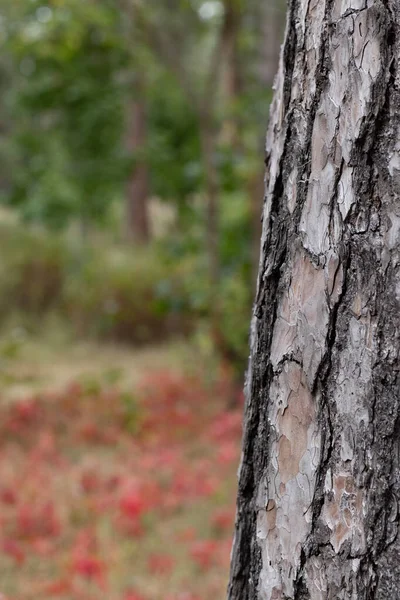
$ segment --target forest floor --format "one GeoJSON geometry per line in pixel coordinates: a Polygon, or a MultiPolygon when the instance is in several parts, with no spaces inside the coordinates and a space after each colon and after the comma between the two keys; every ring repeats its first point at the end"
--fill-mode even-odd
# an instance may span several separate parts
{"type": "Polygon", "coordinates": [[[227,410],[233,390],[228,377],[221,373],[210,378],[197,359],[195,351],[183,343],[139,350],[83,343],[72,346],[59,339],[48,341],[29,339],[14,331],[1,348],[0,374],[3,393],[0,413],[0,598],[10,600],[66,599],[75,600],[221,600],[225,597],[233,528],[237,470],[240,448],[242,406],[240,395],[238,408],[227,410]]]}

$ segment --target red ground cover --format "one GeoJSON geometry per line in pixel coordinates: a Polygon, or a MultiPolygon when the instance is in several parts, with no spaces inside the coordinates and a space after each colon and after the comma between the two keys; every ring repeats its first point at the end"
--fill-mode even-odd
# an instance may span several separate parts
{"type": "Polygon", "coordinates": [[[27,600],[53,598],[73,600],[223,600],[227,581],[233,525],[237,466],[240,448],[242,402],[239,396],[236,410],[226,409],[233,393],[229,380],[206,386],[200,379],[163,373],[153,373],[131,394],[114,389],[91,390],[74,383],[61,393],[30,398],[0,408],[0,582],[1,600],[27,600]]]}

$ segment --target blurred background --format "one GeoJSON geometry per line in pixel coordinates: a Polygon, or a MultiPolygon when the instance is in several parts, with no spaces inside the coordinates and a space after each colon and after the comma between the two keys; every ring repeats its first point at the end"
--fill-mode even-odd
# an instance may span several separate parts
{"type": "Polygon", "coordinates": [[[264,168],[264,140],[285,20],[284,0],[0,0],[0,256],[0,591],[7,600],[47,598],[130,600],[217,600],[225,597],[235,505],[236,471],[239,458],[243,376],[248,356],[248,332],[259,254],[264,168]]]}

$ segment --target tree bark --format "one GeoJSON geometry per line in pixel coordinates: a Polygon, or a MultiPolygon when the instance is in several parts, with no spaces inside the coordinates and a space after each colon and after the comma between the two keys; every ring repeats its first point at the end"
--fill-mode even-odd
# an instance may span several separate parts
{"type": "Polygon", "coordinates": [[[150,224],[148,203],[149,195],[149,189],[148,168],[146,163],[140,155],[147,143],[147,119],[145,103],[142,99],[137,99],[132,104],[130,108],[130,120],[128,136],[128,147],[131,152],[135,153],[138,157],[128,183],[127,196],[127,226],[129,239],[139,244],[146,244],[150,238],[150,224]]]}
{"type": "Polygon", "coordinates": [[[290,0],[286,32],[267,138],[267,172],[258,284],[251,330],[251,355],[247,379],[243,450],[240,469],[236,527],[228,597],[232,600],[328,600],[381,600],[400,598],[400,537],[398,533],[400,489],[400,377],[399,370],[400,336],[400,73],[400,4],[393,0],[290,0]]]}

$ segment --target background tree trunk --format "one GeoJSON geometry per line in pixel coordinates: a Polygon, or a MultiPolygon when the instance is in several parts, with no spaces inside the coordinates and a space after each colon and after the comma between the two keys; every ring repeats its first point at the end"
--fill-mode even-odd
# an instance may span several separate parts
{"type": "MultiPolygon", "coordinates": [[[[259,31],[258,66],[257,71],[259,80],[266,90],[272,90],[279,63],[280,45],[284,30],[285,12],[286,4],[279,0],[258,3],[258,9],[257,14],[259,22],[259,31]]],[[[255,289],[258,275],[260,248],[261,226],[261,217],[264,194],[264,185],[262,173],[257,169],[256,173],[249,178],[248,191],[251,204],[252,234],[252,278],[255,289]]],[[[265,142],[265,136],[260,129],[259,147],[261,152],[265,142]]]]}
{"type": "Polygon", "coordinates": [[[129,119],[128,146],[129,150],[137,155],[137,159],[128,183],[127,196],[127,218],[128,238],[139,244],[144,244],[148,242],[150,238],[150,223],[148,202],[149,198],[149,190],[148,167],[146,162],[140,155],[144,151],[147,141],[147,119],[145,103],[143,99],[138,99],[131,103],[129,119]]]}
{"type": "Polygon", "coordinates": [[[224,5],[225,16],[221,34],[222,38],[222,55],[225,63],[222,75],[222,90],[225,103],[225,116],[221,131],[220,138],[222,143],[232,147],[237,147],[240,142],[239,138],[238,108],[236,104],[242,92],[242,83],[239,46],[239,38],[241,26],[242,12],[241,4],[239,0],[225,0],[224,5]]]}
{"type": "Polygon", "coordinates": [[[215,161],[216,147],[216,135],[212,126],[207,119],[203,119],[200,128],[202,158],[205,177],[206,203],[206,234],[208,265],[209,281],[210,289],[214,292],[219,283],[220,277],[219,233],[219,196],[220,192],[219,177],[215,161]]]}
{"type": "Polygon", "coordinates": [[[276,75],[279,60],[280,48],[285,21],[286,3],[281,0],[270,1],[262,2],[258,4],[259,18],[259,26],[261,30],[261,38],[259,73],[260,80],[264,82],[267,86],[272,86],[276,75]]]}
{"type": "Polygon", "coordinates": [[[398,534],[400,485],[399,351],[400,347],[400,180],[399,105],[400,4],[390,0],[290,0],[288,22],[267,139],[267,173],[259,279],[251,333],[251,358],[248,372],[243,451],[240,471],[236,530],[231,567],[229,600],[328,599],[383,600],[400,597],[400,538],[398,534]]]}

